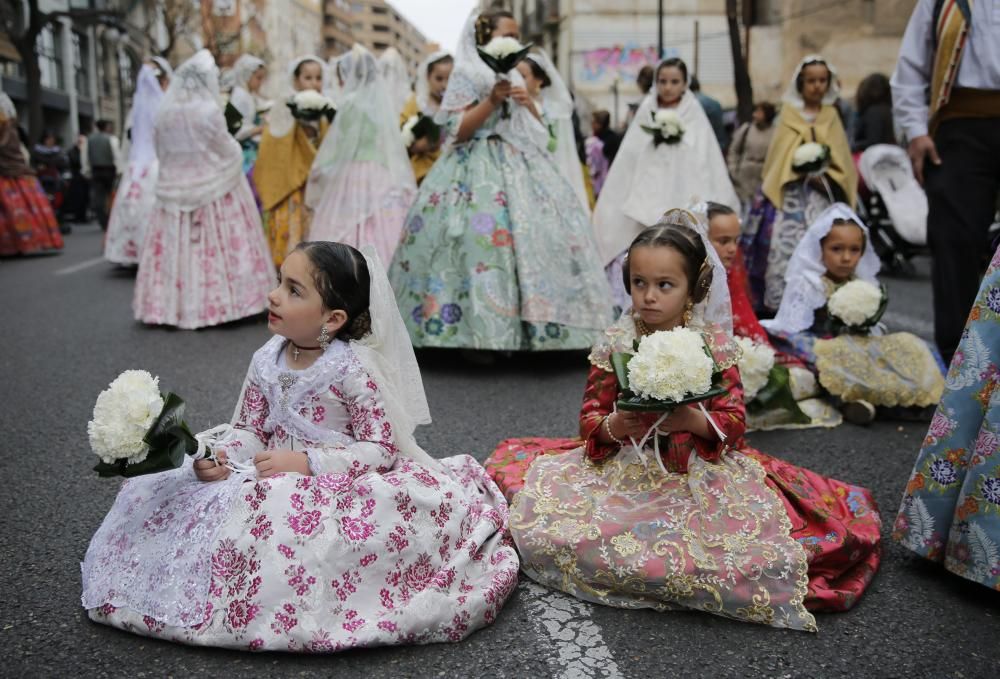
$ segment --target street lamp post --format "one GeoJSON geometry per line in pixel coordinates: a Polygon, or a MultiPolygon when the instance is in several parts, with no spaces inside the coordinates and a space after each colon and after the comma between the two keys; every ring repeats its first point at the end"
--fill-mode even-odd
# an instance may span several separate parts
{"type": "Polygon", "coordinates": [[[664,44],[664,38],[663,25],[664,13],[663,0],[658,0],[657,9],[657,33],[658,37],[657,46],[657,62],[663,58],[664,44]]]}

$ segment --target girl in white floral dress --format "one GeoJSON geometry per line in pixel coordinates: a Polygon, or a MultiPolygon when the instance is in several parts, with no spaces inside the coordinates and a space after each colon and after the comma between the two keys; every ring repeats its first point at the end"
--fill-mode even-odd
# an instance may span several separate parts
{"type": "Polygon", "coordinates": [[[507,506],[498,489],[475,460],[464,454],[436,461],[414,443],[413,426],[430,421],[417,363],[378,257],[338,243],[304,243],[291,253],[282,266],[279,286],[269,294],[269,328],[276,334],[253,357],[231,427],[215,431],[211,446],[217,461],[188,462],[179,470],[128,480],[92,541],[83,564],[83,604],[92,619],[140,634],[194,644],[254,650],[333,651],[372,645],[457,641],[492,621],[516,584],[519,561],[506,534],[507,506]]]}

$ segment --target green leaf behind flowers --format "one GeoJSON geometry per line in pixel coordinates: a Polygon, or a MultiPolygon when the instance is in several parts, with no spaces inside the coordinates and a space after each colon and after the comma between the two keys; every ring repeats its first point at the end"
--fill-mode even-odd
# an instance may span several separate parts
{"type": "Polygon", "coordinates": [[[747,408],[752,414],[778,409],[786,410],[791,415],[789,423],[804,424],[812,420],[799,407],[791,389],[789,369],[785,366],[775,365],[770,371],[767,384],[757,394],[753,401],[747,404],[747,408]]]}

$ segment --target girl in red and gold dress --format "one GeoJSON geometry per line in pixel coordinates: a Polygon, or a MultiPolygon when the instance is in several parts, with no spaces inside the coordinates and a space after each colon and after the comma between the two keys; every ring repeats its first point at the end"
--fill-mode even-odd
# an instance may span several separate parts
{"type": "Polygon", "coordinates": [[[34,173],[27,164],[22,153],[17,127],[16,111],[10,98],[0,90],[0,256],[35,253],[60,249],[64,245],[58,222],[47,197],[34,173]]]}
{"type": "Polygon", "coordinates": [[[880,561],[880,518],[869,490],[834,480],[758,452],[744,442],[745,409],[724,269],[706,237],[704,221],[688,211],[670,210],[657,226],[644,230],[631,245],[624,270],[633,305],[592,349],[590,373],[580,416],[580,440],[512,439],[502,442],[485,465],[511,502],[510,528],[528,575],[539,582],[589,601],[627,608],[694,609],[779,627],[816,631],[813,612],[851,609],[871,581],[880,561]],[[681,326],[701,331],[715,358],[726,392],[695,406],[677,407],[658,429],[663,470],[651,459],[652,449],[634,445],[659,416],[615,411],[619,387],[610,365],[611,353],[632,351],[636,337],[681,326]]]}

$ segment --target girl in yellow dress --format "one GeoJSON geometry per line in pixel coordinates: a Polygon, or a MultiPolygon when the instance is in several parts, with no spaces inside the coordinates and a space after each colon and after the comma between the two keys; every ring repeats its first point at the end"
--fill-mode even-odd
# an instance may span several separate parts
{"type": "MultiPolygon", "coordinates": [[[[285,104],[286,96],[273,108],[269,122],[262,134],[254,176],[264,213],[265,230],[275,265],[280,266],[289,252],[308,237],[311,213],[304,201],[305,188],[317,149],[328,129],[328,121],[322,117],[316,122],[296,120],[285,104]]],[[[288,68],[292,89],[297,92],[309,89],[321,92],[325,74],[325,65],[319,57],[309,55],[295,59],[288,68]]]]}
{"type": "MultiPolygon", "coordinates": [[[[404,125],[414,116],[424,115],[432,118],[438,113],[454,64],[454,59],[448,52],[441,51],[430,54],[419,66],[415,93],[408,98],[400,117],[400,124],[404,125]]],[[[440,155],[443,134],[437,141],[433,142],[425,137],[417,138],[407,149],[418,187],[440,155]]]]}

